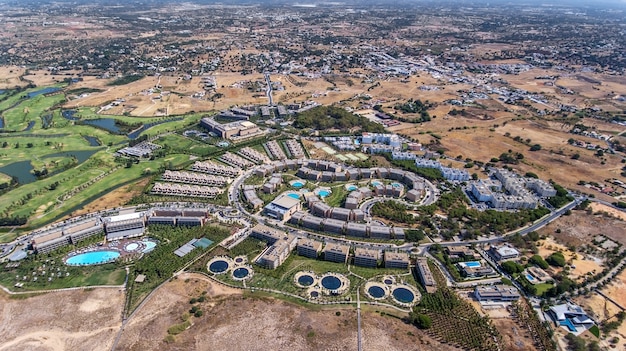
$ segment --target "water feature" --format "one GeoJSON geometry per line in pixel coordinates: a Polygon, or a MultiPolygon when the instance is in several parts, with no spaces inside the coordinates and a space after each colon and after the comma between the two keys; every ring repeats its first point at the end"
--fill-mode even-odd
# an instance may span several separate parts
{"type": "Polygon", "coordinates": [[[298,278],[298,283],[303,286],[309,286],[313,284],[314,280],[312,276],[308,275],[303,275],[298,278]]]}
{"type": "Polygon", "coordinates": [[[389,279],[385,279],[384,282],[385,284],[389,285],[393,284],[393,280],[389,279]]]}
{"type": "Polygon", "coordinates": [[[116,124],[116,120],[111,118],[101,118],[97,119],[83,120],[82,123],[98,127],[108,131],[112,133],[118,134],[120,133],[120,129],[119,128],[116,124]]]}
{"type": "Polygon", "coordinates": [[[0,129],[4,128],[4,118],[2,117],[0,117],[0,129]]]}
{"type": "Polygon", "coordinates": [[[124,249],[129,252],[136,251],[139,246],[139,244],[137,243],[131,243],[127,245],[126,245],[124,249]]]}
{"type": "Polygon", "coordinates": [[[101,144],[97,138],[92,136],[86,136],[86,135],[82,137],[88,142],[90,146],[101,146],[101,144]]]}
{"type": "Polygon", "coordinates": [[[154,126],[174,121],[178,121],[184,119],[181,117],[177,118],[172,118],[164,120],[151,122],[149,123],[143,124],[139,129],[135,130],[128,134],[128,138],[131,139],[135,139],[144,131],[154,126]]]}
{"type": "Polygon", "coordinates": [[[249,271],[248,268],[242,267],[238,268],[233,271],[233,277],[237,278],[238,279],[242,279],[248,276],[249,275],[249,271]]]}
{"type": "Polygon", "coordinates": [[[313,298],[317,298],[319,295],[320,294],[316,291],[312,291],[310,294],[311,297],[313,298]]]}
{"type": "Polygon", "coordinates": [[[480,267],[481,265],[481,263],[477,261],[468,261],[463,263],[468,267],[473,268],[480,267]]]}
{"type": "Polygon", "coordinates": [[[349,185],[345,188],[349,191],[352,191],[357,190],[357,186],[355,185],[349,185]]]}
{"type": "Polygon", "coordinates": [[[413,292],[406,288],[400,287],[395,289],[394,289],[392,293],[394,298],[398,301],[402,303],[409,303],[413,302],[415,296],[413,292]]]}
{"type": "Polygon", "coordinates": [[[399,183],[395,182],[390,184],[393,186],[391,187],[397,188],[401,188],[403,185],[399,183]]]}
{"type": "Polygon", "coordinates": [[[22,131],[25,131],[23,132],[31,130],[34,126],[36,122],[34,121],[29,121],[29,122],[26,128],[22,131]]]}
{"type": "Polygon", "coordinates": [[[245,260],[241,257],[237,257],[235,260],[236,263],[241,263],[245,260]]]}
{"type": "Polygon", "coordinates": [[[304,185],[304,183],[300,181],[296,181],[292,183],[291,182],[292,187],[297,188],[302,188],[304,185]]]}
{"type": "Polygon", "coordinates": [[[371,286],[368,290],[368,294],[374,298],[381,298],[385,296],[385,292],[384,289],[379,286],[371,286]]]}
{"type": "Polygon", "coordinates": [[[30,172],[34,169],[33,168],[29,160],[24,161],[20,161],[16,162],[0,167],[0,172],[12,177],[16,177],[19,184],[25,184],[32,183],[38,179],[30,172]]]}
{"type": "Polygon", "coordinates": [[[39,90],[28,93],[27,96],[28,98],[32,98],[37,96],[39,95],[51,93],[61,90],[61,88],[55,87],[48,87],[39,90]]]}
{"type": "Polygon", "coordinates": [[[325,277],[321,279],[321,285],[325,288],[332,291],[332,290],[336,290],[341,287],[341,280],[334,276],[330,275],[325,277]]]}
{"type": "Polygon", "coordinates": [[[142,250],[143,253],[147,253],[153,251],[157,244],[155,242],[144,240],[145,241],[141,241],[147,246],[142,250]]]}
{"type": "Polygon", "coordinates": [[[317,195],[323,198],[328,196],[329,194],[330,196],[331,191],[327,189],[320,189],[318,190],[317,191],[317,195]]]}
{"type": "Polygon", "coordinates": [[[42,158],[66,157],[75,157],[77,161],[78,165],[84,162],[88,159],[94,154],[100,150],[77,150],[75,151],[67,151],[46,155],[42,158]]]}
{"type": "Polygon", "coordinates": [[[5,93],[7,91],[5,90],[0,89],[0,95],[5,93]]]}
{"type": "Polygon", "coordinates": [[[222,273],[226,271],[229,267],[229,263],[224,260],[216,260],[210,264],[209,269],[212,273],[222,273]]]}
{"type": "Polygon", "coordinates": [[[90,252],[79,254],[75,256],[70,257],[64,262],[68,265],[93,265],[107,263],[113,261],[119,257],[121,253],[115,251],[104,250],[106,251],[98,251],[90,252]]]}
{"type": "Polygon", "coordinates": [[[372,186],[376,186],[383,185],[381,182],[377,181],[373,181],[371,182],[372,186]]]}
{"type": "Polygon", "coordinates": [[[61,113],[62,117],[63,117],[68,120],[75,121],[79,120],[81,118],[75,117],[74,116],[77,111],[75,110],[63,110],[61,113]]]}
{"type": "Polygon", "coordinates": [[[300,195],[299,195],[295,193],[290,193],[286,195],[289,197],[295,199],[300,199],[300,195]]]}
{"type": "Polygon", "coordinates": [[[533,282],[536,280],[532,275],[528,274],[526,274],[526,279],[530,282],[532,283],[533,282]]]}

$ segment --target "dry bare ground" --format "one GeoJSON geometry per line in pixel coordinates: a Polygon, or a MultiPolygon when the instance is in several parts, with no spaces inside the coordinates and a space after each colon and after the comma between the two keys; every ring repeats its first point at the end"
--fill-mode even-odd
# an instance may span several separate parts
{"type": "Polygon", "coordinates": [[[49,293],[25,299],[10,299],[5,294],[0,295],[0,351],[38,350],[43,351],[86,350],[109,350],[121,325],[121,315],[124,298],[123,292],[117,289],[100,289],[69,291],[49,293]]]}
{"type": "MultiPolygon", "coordinates": [[[[356,312],[354,308],[334,308],[315,310],[271,298],[245,297],[237,290],[224,288],[198,275],[188,274],[164,285],[129,322],[122,335],[118,350],[271,350],[357,350],[356,312]],[[190,317],[193,323],[189,329],[176,336],[173,342],[164,341],[169,327],[181,322],[181,316],[190,309],[189,298],[201,296],[202,291],[207,291],[208,300],[198,305],[205,312],[201,318],[190,317]]],[[[413,327],[395,318],[381,316],[371,311],[363,311],[363,349],[368,350],[397,350],[446,351],[455,349],[433,340],[413,327]]]]}

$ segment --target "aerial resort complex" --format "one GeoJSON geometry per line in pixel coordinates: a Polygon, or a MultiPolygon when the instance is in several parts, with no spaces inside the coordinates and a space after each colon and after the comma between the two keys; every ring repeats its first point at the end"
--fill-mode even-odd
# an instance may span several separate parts
{"type": "Polygon", "coordinates": [[[593,351],[626,350],[626,73],[625,10],[623,1],[528,3],[385,1],[306,2],[237,0],[231,1],[68,2],[43,0],[0,2],[0,326],[0,350],[248,350],[593,351]]]}

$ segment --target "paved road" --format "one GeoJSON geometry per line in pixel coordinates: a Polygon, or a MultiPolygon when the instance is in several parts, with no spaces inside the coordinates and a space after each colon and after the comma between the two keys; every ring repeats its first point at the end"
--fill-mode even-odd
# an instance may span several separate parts
{"type": "Polygon", "coordinates": [[[362,351],[362,347],[361,328],[361,315],[360,298],[360,294],[358,288],[357,291],[357,339],[357,347],[358,351],[362,351]]]}
{"type": "Polygon", "coordinates": [[[272,88],[271,84],[270,75],[269,73],[265,73],[265,78],[267,85],[266,94],[268,98],[270,107],[272,104],[273,106],[272,88]]]}

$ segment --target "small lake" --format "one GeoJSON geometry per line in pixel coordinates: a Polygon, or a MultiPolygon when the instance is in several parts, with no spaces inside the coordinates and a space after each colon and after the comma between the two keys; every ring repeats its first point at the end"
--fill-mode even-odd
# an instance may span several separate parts
{"type": "Polygon", "coordinates": [[[1,90],[0,88],[0,95],[5,93],[6,90],[1,90]]]}
{"type": "Polygon", "coordinates": [[[75,115],[77,111],[75,110],[63,110],[61,113],[62,117],[63,117],[68,120],[75,121],[79,120],[79,118],[73,116],[75,115]]]}
{"type": "Polygon", "coordinates": [[[108,131],[112,133],[118,134],[120,133],[120,129],[119,128],[116,124],[116,120],[111,118],[101,118],[99,119],[83,120],[82,123],[98,127],[108,131]]]}
{"type": "Polygon", "coordinates": [[[0,117],[0,129],[4,128],[4,118],[2,117],[0,117]]]}
{"type": "Polygon", "coordinates": [[[92,136],[83,136],[85,140],[86,139],[90,146],[101,146],[101,144],[97,138],[92,136]]]}
{"type": "Polygon", "coordinates": [[[94,154],[100,150],[98,149],[95,150],[87,150],[69,151],[56,153],[43,156],[42,158],[65,157],[75,157],[79,165],[88,159],[94,154]]]}
{"type": "Polygon", "coordinates": [[[61,90],[61,88],[53,87],[49,87],[28,93],[26,97],[31,98],[35,97],[39,95],[57,92],[57,91],[61,90]]]}
{"type": "Polygon", "coordinates": [[[36,122],[34,121],[30,121],[27,126],[23,131],[25,132],[26,131],[30,131],[34,126],[36,122]]]}
{"type": "Polygon", "coordinates": [[[0,168],[0,172],[8,175],[12,177],[16,177],[20,185],[21,184],[25,184],[32,183],[38,179],[30,172],[34,169],[29,161],[17,161],[19,162],[12,163],[0,168]]]}

